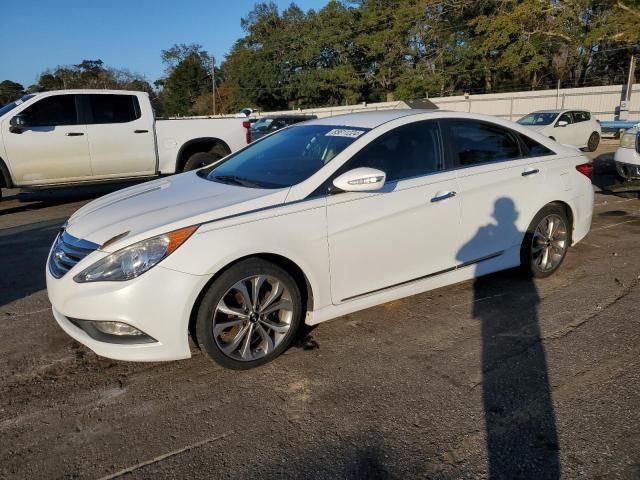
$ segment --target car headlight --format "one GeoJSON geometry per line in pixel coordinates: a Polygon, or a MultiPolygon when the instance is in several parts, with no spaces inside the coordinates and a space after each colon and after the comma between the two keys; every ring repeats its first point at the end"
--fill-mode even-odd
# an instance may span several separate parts
{"type": "Polygon", "coordinates": [[[628,133],[624,133],[621,139],[620,143],[620,147],[623,148],[628,148],[633,149],[635,148],[636,140],[636,134],[632,132],[626,132],[628,133]]]}
{"type": "Polygon", "coordinates": [[[139,242],[115,252],[93,264],[74,277],[74,281],[81,283],[104,281],[126,281],[137,277],[155,266],[179,247],[194,233],[198,226],[192,226],[153,237],[139,242]]]}

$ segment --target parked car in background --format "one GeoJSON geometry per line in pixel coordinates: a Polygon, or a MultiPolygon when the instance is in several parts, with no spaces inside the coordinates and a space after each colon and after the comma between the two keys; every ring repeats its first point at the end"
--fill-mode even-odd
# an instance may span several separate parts
{"type": "Polygon", "coordinates": [[[189,332],[195,332],[198,344],[223,367],[249,369],[273,359],[289,346],[302,322],[312,325],[385,302],[520,265],[531,276],[546,277],[558,270],[570,247],[582,239],[591,227],[594,195],[588,161],[577,149],[559,144],[524,127],[493,117],[474,114],[409,109],[359,113],[313,120],[281,130],[207,168],[128,188],[91,202],[72,215],[52,246],[46,269],[47,287],[55,318],[64,331],[99,354],[121,360],[156,361],[190,357],[189,332]]]}
{"type": "Polygon", "coordinates": [[[636,179],[640,179],[640,125],[633,128],[626,130],[622,136],[620,141],[620,145],[615,154],[614,158],[618,174],[624,179],[629,180],[636,179]]]}
{"type": "Polygon", "coordinates": [[[594,119],[591,112],[584,110],[547,110],[530,113],[516,121],[521,125],[528,127],[562,144],[572,145],[580,148],[584,148],[590,152],[595,151],[599,145],[601,134],[601,127],[598,121],[594,119]]]}
{"type": "Polygon", "coordinates": [[[259,118],[256,122],[251,125],[251,140],[254,141],[278,130],[294,124],[310,120],[316,119],[317,115],[277,115],[273,116],[267,116],[259,118]]]}
{"type": "Polygon", "coordinates": [[[27,95],[18,100],[0,108],[0,187],[38,187],[81,184],[158,176],[195,169],[216,161],[246,145],[247,131],[241,119],[228,118],[174,119],[155,119],[148,94],[144,92],[97,90],[63,90],[27,95]]]}

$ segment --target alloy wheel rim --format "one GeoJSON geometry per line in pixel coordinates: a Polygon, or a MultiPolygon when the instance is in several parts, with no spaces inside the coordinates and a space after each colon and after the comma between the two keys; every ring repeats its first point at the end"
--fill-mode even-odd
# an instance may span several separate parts
{"type": "Polygon", "coordinates": [[[537,269],[543,272],[550,272],[559,266],[566,253],[568,236],[566,222],[558,215],[552,214],[544,217],[539,223],[534,232],[532,243],[532,260],[537,269]]]}
{"type": "Polygon", "coordinates": [[[212,325],[212,332],[217,345],[225,355],[235,360],[245,362],[257,360],[273,352],[281,343],[291,328],[293,316],[293,305],[290,292],[278,278],[265,275],[256,275],[238,281],[222,296],[215,309],[212,325]]]}

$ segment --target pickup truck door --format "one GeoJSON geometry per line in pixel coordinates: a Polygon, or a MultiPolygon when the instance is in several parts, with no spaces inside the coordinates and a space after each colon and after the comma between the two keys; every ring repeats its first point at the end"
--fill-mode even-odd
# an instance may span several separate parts
{"type": "Polygon", "coordinates": [[[130,177],[151,175],[156,172],[156,154],[153,119],[153,115],[148,105],[141,106],[138,96],[129,94],[93,93],[81,95],[85,114],[88,119],[87,131],[91,158],[91,167],[95,178],[130,177]]]}
{"type": "Polygon", "coordinates": [[[2,133],[9,163],[14,180],[17,185],[41,185],[88,180],[91,175],[90,157],[86,131],[86,125],[79,124],[77,95],[71,94],[45,96],[45,97],[15,113],[23,115],[26,125],[22,130],[11,132],[8,118],[3,122],[2,133]]]}

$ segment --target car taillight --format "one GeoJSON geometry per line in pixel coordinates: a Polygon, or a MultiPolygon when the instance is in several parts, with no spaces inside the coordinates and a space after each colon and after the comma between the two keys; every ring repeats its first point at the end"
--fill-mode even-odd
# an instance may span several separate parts
{"type": "Polygon", "coordinates": [[[243,121],[242,125],[246,130],[246,143],[249,144],[251,143],[251,122],[249,121],[243,121]]]}
{"type": "Polygon", "coordinates": [[[591,163],[585,163],[575,166],[576,170],[581,173],[587,177],[591,179],[592,177],[593,171],[593,167],[591,163]]]}

